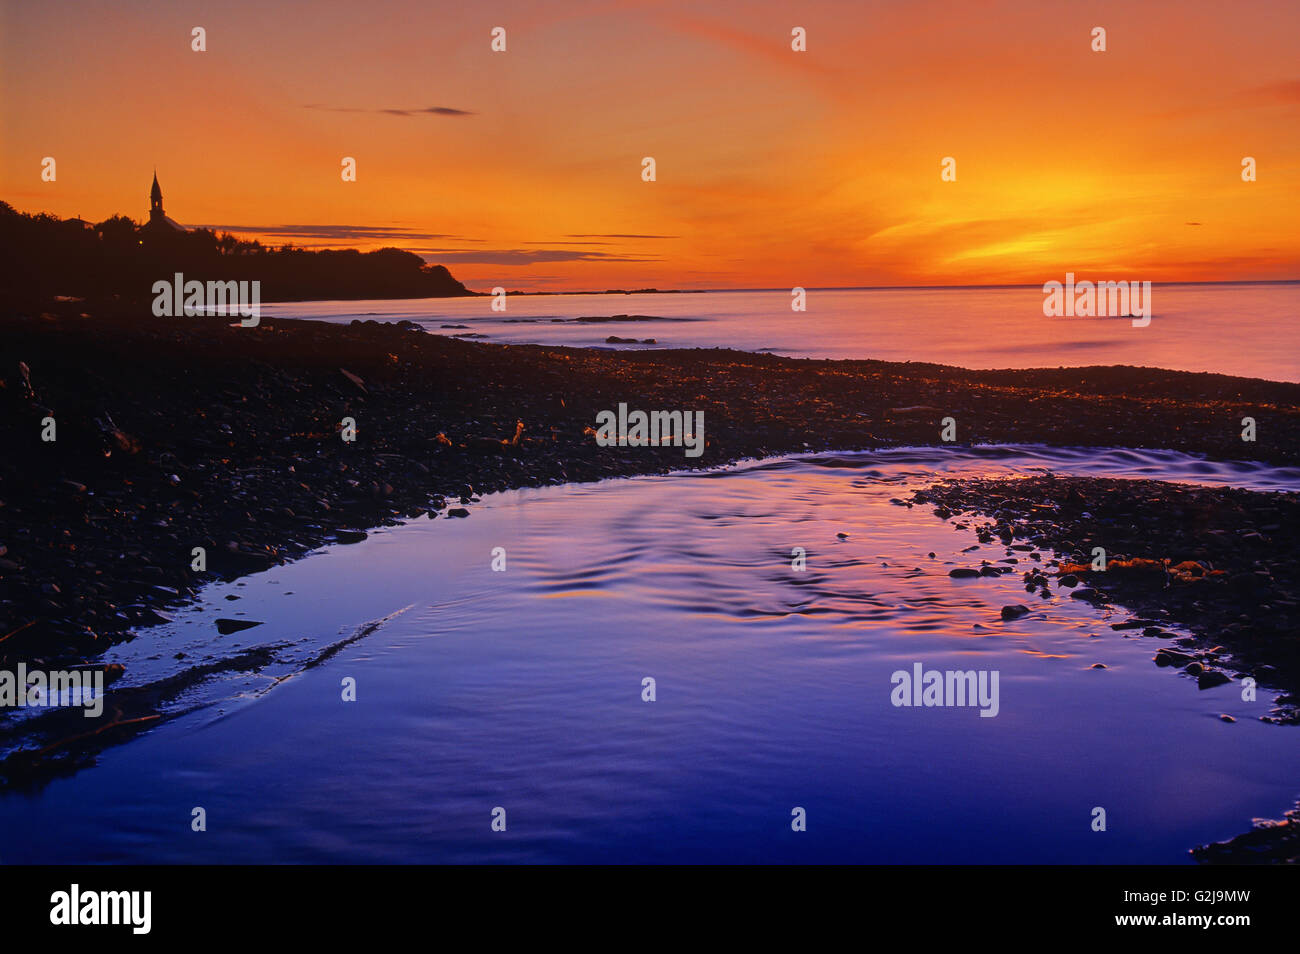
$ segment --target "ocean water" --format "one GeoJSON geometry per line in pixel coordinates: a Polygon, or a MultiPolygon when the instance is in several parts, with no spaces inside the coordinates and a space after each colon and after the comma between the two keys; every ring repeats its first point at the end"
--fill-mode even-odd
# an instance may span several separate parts
{"type": "Polygon", "coordinates": [[[738,291],[672,294],[508,296],[505,312],[492,312],[490,298],[285,303],[263,306],[264,314],[343,321],[355,319],[413,320],[432,333],[478,335],[490,342],[629,348],[732,348],[802,357],[932,362],[978,369],[1106,365],[1118,364],[1220,373],[1300,383],[1300,350],[1290,345],[1291,330],[1300,317],[1300,283],[1176,284],[1153,286],[1151,324],[1137,329],[1127,318],[1043,317],[1043,290],[1033,287],[809,290],[805,312],[792,312],[789,291],[738,291]],[[574,319],[618,315],[647,316],[658,320],[594,323],[574,319]],[[656,344],[608,345],[608,337],[654,339],[656,344]]]}
{"type": "Polygon", "coordinates": [[[895,450],[776,459],[709,471],[507,492],[486,496],[467,519],[417,519],[251,577],[206,588],[195,604],[113,652],[135,685],[261,644],[280,647],[266,671],[218,676],[175,702],[176,718],[100,756],[96,765],[32,791],[0,793],[0,862],[614,862],[1181,863],[1192,846],[1242,833],[1256,816],[1277,817],[1300,795],[1300,729],[1260,723],[1273,698],[1244,702],[1235,683],[1200,692],[1192,679],[1151,662],[1162,641],[1110,628],[1127,613],[1025,594],[1019,575],[954,581],[947,571],[1009,556],[1002,545],[983,545],[926,506],[903,508],[889,501],[940,476],[991,476],[1056,471],[1300,491],[1300,470],[1207,461],[1171,452],[1025,446],[895,450]],[[898,707],[891,702],[893,672],[926,669],[998,672],[998,715],[984,718],[976,707],[898,707]],[[237,615],[263,624],[223,638],[212,621],[237,615]],[[1026,602],[1032,614],[1004,623],[1001,606],[1026,602]],[[193,808],[206,809],[207,831],[191,831],[193,808]],[[1095,807],[1107,810],[1107,831],[1090,828],[1095,807]],[[794,809],[805,810],[807,831],[791,830],[794,809]],[[655,679],[656,701],[642,701],[644,678],[655,679]],[[505,809],[506,830],[491,830],[495,808],[505,809]],[[805,549],[806,570],[792,568],[793,548],[805,549]],[[505,548],[505,571],[491,569],[495,548],[505,548]],[[355,680],[356,702],[341,699],[347,679],[355,680]]]}

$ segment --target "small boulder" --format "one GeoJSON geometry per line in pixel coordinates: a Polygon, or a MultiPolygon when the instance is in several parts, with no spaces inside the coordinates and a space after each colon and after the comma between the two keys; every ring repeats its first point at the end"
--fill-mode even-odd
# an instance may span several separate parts
{"type": "Polygon", "coordinates": [[[1222,672],[1217,670],[1203,670],[1198,677],[1198,688],[1203,690],[1215,687],[1230,682],[1230,678],[1222,672]]]}

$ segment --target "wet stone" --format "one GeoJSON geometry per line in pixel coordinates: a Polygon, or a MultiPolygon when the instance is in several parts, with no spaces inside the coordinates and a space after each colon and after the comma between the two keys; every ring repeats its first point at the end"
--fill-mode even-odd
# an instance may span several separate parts
{"type": "Polygon", "coordinates": [[[246,620],[241,620],[226,618],[219,618],[214,621],[219,633],[223,635],[227,635],[255,627],[264,624],[260,621],[246,620]]]}

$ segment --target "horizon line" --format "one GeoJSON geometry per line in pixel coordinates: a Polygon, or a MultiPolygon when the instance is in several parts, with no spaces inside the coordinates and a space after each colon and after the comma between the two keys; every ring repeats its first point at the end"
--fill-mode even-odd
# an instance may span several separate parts
{"type": "MultiPolygon", "coordinates": [[[[577,294],[588,295],[611,294],[697,294],[739,292],[788,292],[794,287],[801,287],[808,291],[906,290],[956,290],[1032,288],[1041,289],[1041,283],[1022,282],[1014,283],[903,285],[891,285],[728,287],[689,289],[684,288],[610,289],[597,290],[593,289],[556,291],[509,289],[506,294],[551,295],[577,294]]],[[[1265,279],[1241,280],[1219,279],[1180,281],[1151,281],[1152,286],[1187,285],[1248,285],[1271,284],[1300,284],[1300,278],[1284,279],[1265,279]]],[[[487,295],[489,292],[475,292],[476,295],[487,295]]]]}

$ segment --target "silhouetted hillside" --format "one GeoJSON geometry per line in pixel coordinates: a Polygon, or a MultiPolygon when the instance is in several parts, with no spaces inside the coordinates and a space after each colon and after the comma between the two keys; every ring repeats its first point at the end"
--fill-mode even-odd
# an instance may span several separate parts
{"type": "Polygon", "coordinates": [[[153,282],[171,279],[176,271],[199,281],[260,280],[262,301],[330,299],[449,297],[473,294],[441,265],[427,265],[415,254],[391,247],[365,253],[354,249],[313,251],[288,246],[274,248],[205,229],[162,233],[119,215],[94,225],[79,220],[21,213],[0,201],[0,302],[37,304],[58,295],[150,301],[153,282]]]}

